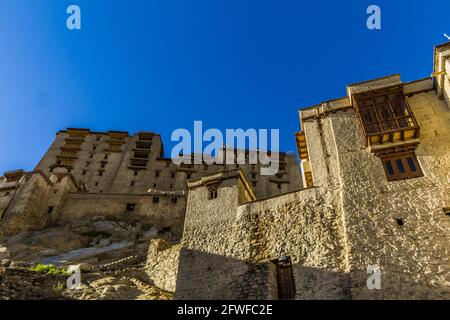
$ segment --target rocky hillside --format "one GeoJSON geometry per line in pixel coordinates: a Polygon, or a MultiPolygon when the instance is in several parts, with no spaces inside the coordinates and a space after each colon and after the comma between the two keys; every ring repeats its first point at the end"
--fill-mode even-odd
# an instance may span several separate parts
{"type": "Polygon", "coordinates": [[[177,274],[178,252],[177,237],[170,230],[156,226],[143,226],[138,223],[108,220],[97,217],[91,219],[71,222],[65,225],[50,226],[42,230],[26,232],[14,235],[0,241],[0,299],[79,299],[83,300],[112,299],[164,300],[172,299],[177,274]],[[78,265],[81,270],[81,284],[75,289],[68,289],[66,282],[70,275],[66,270],[69,265],[78,265]]]}

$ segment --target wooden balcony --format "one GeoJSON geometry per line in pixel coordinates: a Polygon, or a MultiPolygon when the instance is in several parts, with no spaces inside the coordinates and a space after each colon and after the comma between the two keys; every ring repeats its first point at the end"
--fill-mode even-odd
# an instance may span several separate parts
{"type": "Polygon", "coordinates": [[[356,94],[353,99],[353,105],[357,114],[359,124],[365,145],[369,147],[383,145],[389,146],[395,143],[402,142],[406,142],[419,139],[420,133],[420,128],[404,95],[402,84],[362,93],[356,94]]]}

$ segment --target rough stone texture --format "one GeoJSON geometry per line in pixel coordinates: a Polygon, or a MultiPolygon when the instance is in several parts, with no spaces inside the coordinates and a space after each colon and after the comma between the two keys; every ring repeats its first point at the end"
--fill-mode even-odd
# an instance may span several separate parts
{"type": "Polygon", "coordinates": [[[108,142],[119,133],[95,133],[85,130],[62,131],[37,167],[43,171],[6,173],[0,180],[0,261],[53,262],[64,265],[80,261],[87,273],[86,282],[78,293],[55,292],[43,287],[43,276],[37,279],[26,270],[7,266],[0,271],[0,296],[7,298],[37,298],[41,295],[54,298],[99,299],[116,299],[171,298],[173,292],[176,299],[279,299],[277,259],[288,255],[292,262],[296,299],[450,299],[450,219],[446,213],[450,205],[450,154],[449,63],[450,43],[435,49],[435,77],[402,84],[398,75],[350,85],[347,97],[325,102],[301,111],[300,116],[308,151],[306,158],[311,170],[314,187],[298,190],[294,187],[302,184],[292,156],[286,155],[284,171],[274,178],[255,175],[260,166],[176,166],[163,157],[160,135],[142,132],[143,137],[153,136],[147,166],[135,174],[129,166],[142,133],[130,136],[125,132],[119,152],[108,153],[108,142]],[[424,177],[388,182],[380,159],[364,143],[352,103],[352,94],[394,85],[403,84],[403,91],[420,127],[420,143],[415,151],[424,177]],[[381,290],[367,289],[367,268],[374,265],[381,266],[381,290]],[[83,141],[77,156],[58,157],[66,141],[83,141]],[[37,291],[23,292],[16,281],[25,281],[26,287],[37,285],[37,291]],[[54,165],[56,161],[73,162],[70,166],[54,165]],[[399,225],[396,219],[402,219],[405,224],[399,225]]]}
{"type": "Polygon", "coordinates": [[[149,278],[155,286],[164,290],[171,292],[175,292],[177,276],[180,250],[180,245],[174,245],[172,246],[163,240],[159,239],[150,241],[146,266],[146,271],[149,278]]]}
{"type": "MultiPolygon", "coordinates": [[[[208,200],[209,189],[206,183],[189,191],[175,298],[180,299],[227,299],[276,297],[272,279],[276,270],[266,268],[268,274],[261,276],[251,265],[267,263],[287,254],[292,260],[297,299],[450,299],[450,221],[442,209],[450,207],[450,139],[450,108],[434,91],[431,78],[404,85],[408,101],[421,128],[420,143],[415,152],[425,177],[388,182],[380,159],[363,144],[355,113],[350,104],[331,110],[326,110],[320,105],[301,114],[315,187],[279,196],[238,205],[239,182],[230,178],[220,184],[217,199],[208,200]],[[367,289],[367,268],[373,264],[381,267],[381,290],[367,289]],[[265,294],[261,295],[248,292],[248,287],[265,294]],[[396,221],[403,218],[404,226],[399,226],[396,221]]],[[[398,75],[375,81],[353,85],[352,89],[358,92],[399,83],[398,75]]]]}

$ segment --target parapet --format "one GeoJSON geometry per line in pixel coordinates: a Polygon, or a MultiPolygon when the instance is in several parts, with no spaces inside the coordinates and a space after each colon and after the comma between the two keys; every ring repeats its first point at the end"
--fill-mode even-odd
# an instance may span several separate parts
{"type": "Polygon", "coordinates": [[[206,187],[211,192],[216,192],[217,190],[224,181],[232,179],[236,179],[239,190],[239,196],[238,205],[247,202],[255,201],[256,197],[250,185],[244,172],[239,168],[238,169],[224,170],[212,172],[204,175],[199,178],[186,181],[189,190],[201,187],[206,187]]]}

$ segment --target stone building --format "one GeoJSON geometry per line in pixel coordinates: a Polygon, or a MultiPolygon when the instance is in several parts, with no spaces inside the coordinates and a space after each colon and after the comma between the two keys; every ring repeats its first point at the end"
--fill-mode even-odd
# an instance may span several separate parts
{"type": "Polygon", "coordinates": [[[279,176],[261,177],[251,165],[235,166],[176,165],[164,158],[160,135],[144,132],[131,136],[123,132],[97,133],[82,129],[70,129],[60,132],[34,172],[10,171],[0,180],[0,228],[4,237],[24,231],[40,229],[96,216],[123,220],[134,219],[148,228],[170,230],[171,237],[162,240],[158,232],[147,249],[147,274],[154,285],[174,293],[175,299],[450,299],[450,42],[434,48],[434,71],[431,77],[405,83],[396,75],[348,85],[346,96],[299,110],[301,131],[295,134],[302,175],[297,173],[295,156],[282,154],[280,161],[285,162],[279,176]],[[367,286],[373,269],[379,270],[380,287],[367,286]]]}
{"type": "MultiPolygon", "coordinates": [[[[198,155],[183,155],[184,162],[178,165],[169,158],[165,158],[160,135],[150,132],[140,132],[132,136],[125,132],[112,131],[106,132],[93,132],[88,129],[75,129],[71,128],[57,133],[55,140],[32,172],[26,172],[22,170],[7,172],[0,178],[0,237],[6,238],[21,233],[40,230],[59,225],[78,225],[100,219],[130,223],[130,228],[139,228],[142,234],[155,229],[166,234],[165,239],[174,242],[179,242],[182,234],[187,197],[187,181],[201,176],[206,173],[239,168],[246,172],[255,194],[262,198],[301,189],[301,181],[297,159],[294,154],[280,152],[276,154],[279,170],[276,175],[269,176],[261,175],[261,167],[267,166],[258,162],[254,164],[208,164],[202,161],[198,164],[192,160],[198,155]]],[[[230,149],[225,147],[218,152],[225,157],[230,153],[234,156],[242,152],[247,159],[250,151],[230,149]]],[[[96,233],[105,231],[96,229],[96,233]]]]}
{"type": "Polygon", "coordinates": [[[223,298],[266,299],[281,298],[316,299],[450,299],[450,121],[449,98],[450,42],[435,48],[433,77],[405,83],[397,75],[349,85],[346,96],[301,109],[299,113],[302,130],[296,134],[304,189],[265,199],[253,199],[243,174],[237,171],[210,174],[188,182],[189,194],[179,260],[175,297],[201,299],[223,298]],[[381,289],[370,289],[366,283],[374,267],[380,270],[381,289]]]}

